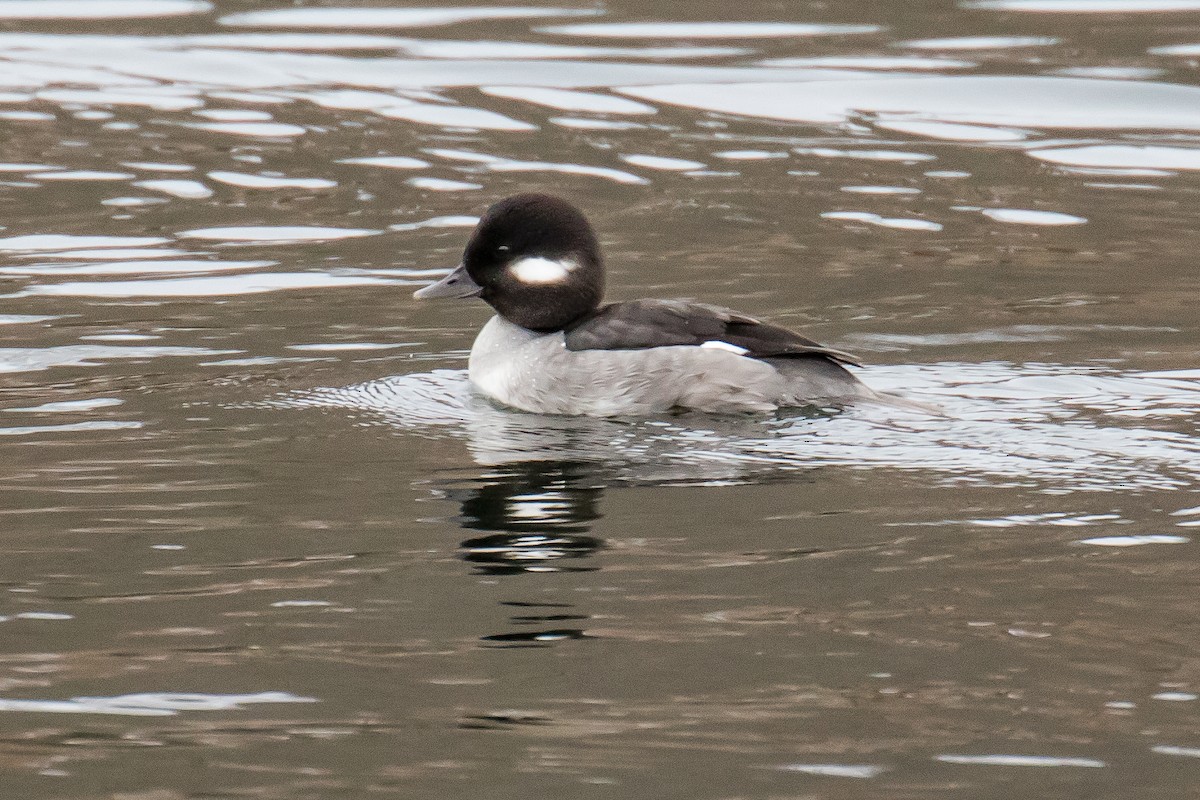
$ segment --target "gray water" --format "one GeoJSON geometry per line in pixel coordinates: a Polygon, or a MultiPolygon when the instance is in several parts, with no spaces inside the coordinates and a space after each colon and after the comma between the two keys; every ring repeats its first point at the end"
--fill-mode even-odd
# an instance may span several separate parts
{"type": "Polygon", "coordinates": [[[162,0],[0,2],[0,379],[0,796],[30,800],[237,798],[972,798],[1192,798],[1200,773],[1196,536],[1200,467],[1196,253],[1200,252],[1200,3],[1193,0],[1016,0],[808,3],[629,2],[403,7],[162,0]],[[491,201],[525,190],[557,191],[588,210],[607,250],[612,299],[680,296],[735,306],[864,357],[863,381],[944,408],[944,418],[876,407],[764,417],[585,420],[514,414],[470,396],[462,370],[483,305],[413,303],[410,293],[454,265],[473,221],[491,201]]]}

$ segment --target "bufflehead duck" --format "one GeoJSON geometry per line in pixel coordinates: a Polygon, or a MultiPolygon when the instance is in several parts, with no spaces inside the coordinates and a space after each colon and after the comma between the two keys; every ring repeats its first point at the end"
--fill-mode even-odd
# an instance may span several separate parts
{"type": "Polygon", "coordinates": [[[519,194],[490,206],[468,239],[461,265],[441,280],[414,293],[416,299],[480,297],[498,313],[479,332],[469,357],[469,381],[480,393],[501,404],[533,413],[602,416],[644,415],[682,409],[721,413],[771,411],[781,407],[846,404],[855,400],[880,398],[844,367],[858,364],[854,357],[787,330],[722,307],[686,301],[646,299],[602,305],[604,269],[595,232],[581,211],[564,199],[544,194],[519,194]]]}

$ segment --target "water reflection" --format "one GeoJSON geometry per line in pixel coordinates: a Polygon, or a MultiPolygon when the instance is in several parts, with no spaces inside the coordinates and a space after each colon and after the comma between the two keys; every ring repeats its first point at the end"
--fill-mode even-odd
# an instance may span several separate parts
{"type": "MultiPolygon", "coordinates": [[[[592,465],[580,462],[532,461],[511,464],[480,477],[471,487],[446,489],[445,496],[462,504],[458,524],[469,530],[486,531],[485,535],[470,537],[462,542],[462,559],[473,565],[479,576],[511,576],[550,572],[593,572],[601,567],[581,561],[604,549],[605,541],[587,534],[591,523],[600,518],[599,504],[606,485],[592,465]]],[[[528,601],[505,601],[503,605],[522,609],[524,613],[512,615],[509,623],[522,629],[479,637],[497,648],[542,648],[563,640],[589,638],[582,628],[568,625],[588,619],[586,614],[570,613],[571,604],[528,601]]]]}
{"type": "Polygon", "coordinates": [[[463,558],[477,567],[481,574],[506,575],[534,572],[594,570],[598,567],[567,562],[589,557],[603,546],[602,540],[586,535],[591,522],[599,518],[598,503],[605,489],[588,465],[581,463],[544,461],[531,461],[510,465],[482,477],[477,485],[469,489],[448,491],[446,496],[461,503],[460,524],[465,528],[489,533],[462,541],[463,558]]]}
{"type": "MultiPolygon", "coordinates": [[[[461,541],[461,557],[475,567],[476,574],[491,576],[510,576],[541,573],[580,573],[598,570],[598,565],[584,562],[604,547],[603,539],[588,535],[592,522],[600,517],[598,505],[606,486],[593,465],[578,461],[519,461],[488,472],[467,487],[446,489],[446,498],[460,502],[461,512],[457,520],[464,529],[485,532],[461,541]]],[[[509,620],[518,629],[480,637],[492,648],[547,647],[556,642],[589,638],[582,627],[573,627],[589,617],[570,611],[570,604],[529,601],[505,601],[503,605],[522,609],[509,620]]]]}

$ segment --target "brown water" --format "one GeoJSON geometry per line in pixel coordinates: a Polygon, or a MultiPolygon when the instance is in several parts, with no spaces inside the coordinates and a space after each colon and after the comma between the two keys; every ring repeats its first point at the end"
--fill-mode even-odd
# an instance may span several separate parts
{"type": "Polygon", "coordinates": [[[337,798],[1194,798],[1200,771],[1196,539],[1200,470],[1196,252],[1200,252],[1200,3],[1186,0],[774,3],[665,2],[388,9],[363,2],[352,12],[234,2],[0,2],[2,445],[0,520],[0,796],[28,799],[337,798]],[[473,219],[496,198],[530,189],[559,191],[588,209],[607,248],[613,298],[688,296],[768,317],[865,357],[864,381],[943,406],[945,419],[862,408],[835,415],[606,421],[543,418],[493,409],[466,392],[464,358],[485,307],[413,303],[410,292],[454,264],[473,219]]]}

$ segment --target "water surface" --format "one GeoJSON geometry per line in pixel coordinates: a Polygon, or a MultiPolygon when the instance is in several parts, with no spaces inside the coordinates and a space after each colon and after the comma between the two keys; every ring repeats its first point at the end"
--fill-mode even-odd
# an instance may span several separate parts
{"type": "Polygon", "coordinates": [[[1200,525],[1196,313],[1200,144],[1200,4],[1184,0],[998,0],[816,5],[674,3],[268,6],[231,0],[0,1],[0,194],[7,210],[0,233],[0,518],[0,746],[8,795],[45,800],[386,797],[857,798],[1190,797],[1200,775],[1194,528],[1200,525]],[[612,298],[684,296],[736,306],[865,357],[864,381],[944,408],[942,417],[877,407],[745,419],[686,415],[639,420],[546,418],[504,411],[471,396],[462,370],[483,306],[413,303],[410,293],[454,265],[473,221],[491,201],[527,189],[560,192],[588,210],[607,250],[612,298]]]}

